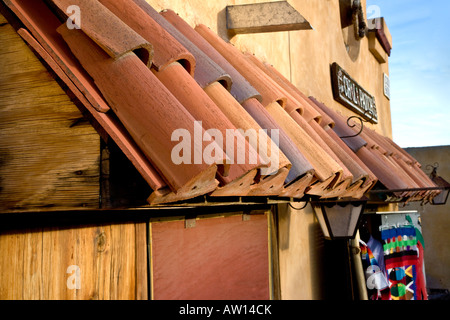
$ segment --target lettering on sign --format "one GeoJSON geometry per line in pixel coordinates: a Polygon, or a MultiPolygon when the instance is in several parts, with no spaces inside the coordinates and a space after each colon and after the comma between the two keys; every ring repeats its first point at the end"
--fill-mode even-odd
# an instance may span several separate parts
{"type": "Polygon", "coordinates": [[[331,67],[332,83],[334,99],[359,115],[364,119],[373,123],[378,123],[377,111],[376,108],[375,97],[371,95],[349,76],[349,74],[340,67],[337,63],[333,63],[331,67]]]}

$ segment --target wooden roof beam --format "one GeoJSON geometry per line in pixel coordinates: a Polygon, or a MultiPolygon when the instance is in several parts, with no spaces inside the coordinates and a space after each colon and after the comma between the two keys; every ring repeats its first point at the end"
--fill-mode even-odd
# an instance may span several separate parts
{"type": "Polygon", "coordinates": [[[297,30],[307,30],[312,28],[309,22],[294,8],[286,1],[280,1],[276,2],[272,2],[226,6],[226,13],[227,29],[232,32],[237,34],[252,33],[275,32],[297,30]]]}

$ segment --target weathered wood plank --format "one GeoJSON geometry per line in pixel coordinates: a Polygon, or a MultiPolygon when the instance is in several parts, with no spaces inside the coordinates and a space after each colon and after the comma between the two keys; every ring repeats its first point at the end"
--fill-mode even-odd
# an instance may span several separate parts
{"type": "Polygon", "coordinates": [[[83,117],[79,110],[25,43],[9,24],[3,24],[0,29],[0,70],[0,212],[19,211],[58,210],[80,208],[98,208],[99,198],[99,171],[100,139],[97,133],[83,117]]]}
{"type": "Polygon", "coordinates": [[[148,266],[147,229],[147,223],[136,223],[135,228],[136,236],[135,234],[136,244],[136,300],[148,300],[148,266]]]}
{"type": "Polygon", "coordinates": [[[111,242],[111,262],[110,267],[111,276],[110,291],[111,295],[110,299],[114,300],[131,299],[135,299],[136,274],[135,257],[135,240],[134,238],[135,234],[134,225],[121,225],[111,225],[111,235],[116,240],[111,242]]]}
{"type": "Polygon", "coordinates": [[[110,289],[111,289],[110,281],[111,277],[111,270],[109,266],[111,265],[111,226],[103,226],[99,229],[99,233],[96,239],[97,251],[96,265],[97,271],[98,277],[97,275],[96,285],[98,292],[98,300],[109,300],[111,297],[110,289]]]}
{"type": "Polygon", "coordinates": [[[238,34],[251,33],[272,32],[298,30],[312,29],[310,23],[294,8],[286,1],[279,1],[273,2],[226,6],[227,29],[238,34]]]}
{"type": "Polygon", "coordinates": [[[23,279],[23,283],[27,284],[27,290],[23,290],[23,299],[28,300],[38,300],[43,294],[43,289],[40,282],[40,276],[42,272],[43,242],[42,244],[42,230],[38,230],[38,232],[34,232],[30,230],[30,232],[24,233],[25,240],[24,242],[23,279]]]}
{"type": "Polygon", "coordinates": [[[23,282],[20,276],[23,264],[23,256],[17,253],[16,249],[22,247],[22,241],[23,235],[11,233],[5,233],[0,238],[0,250],[2,257],[0,260],[0,300],[7,300],[22,299],[22,286],[23,282]],[[16,285],[21,290],[13,290],[16,285]]]}
{"type": "Polygon", "coordinates": [[[0,300],[8,299],[47,300],[122,300],[147,299],[147,254],[146,223],[125,223],[119,224],[97,225],[16,230],[0,233],[0,300]],[[79,287],[77,287],[76,273],[79,269],[79,287]]]}

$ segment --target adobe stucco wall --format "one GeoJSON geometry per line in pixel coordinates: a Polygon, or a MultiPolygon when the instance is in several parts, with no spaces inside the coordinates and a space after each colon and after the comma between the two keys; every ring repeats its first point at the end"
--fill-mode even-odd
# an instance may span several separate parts
{"type": "MultiPolygon", "coordinates": [[[[417,210],[421,213],[422,231],[425,243],[425,268],[427,284],[427,288],[434,289],[450,289],[450,251],[447,249],[450,242],[450,234],[449,230],[450,224],[450,201],[445,205],[432,205],[428,204],[423,206],[417,203],[411,203],[404,209],[411,210],[417,210]]],[[[437,146],[433,147],[407,148],[404,149],[422,164],[422,169],[426,174],[430,174],[431,170],[427,165],[440,164],[436,173],[447,181],[450,181],[450,146],[437,146]]]]}
{"type": "MultiPolygon", "coordinates": [[[[379,64],[370,51],[367,36],[359,42],[359,54],[352,59],[347,52],[341,27],[339,1],[335,0],[289,0],[288,2],[312,24],[313,30],[237,35],[230,37],[226,29],[226,21],[225,6],[230,5],[267,2],[270,0],[145,0],[157,10],[171,9],[177,13],[193,27],[200,23],[207,26],[225,40],[229,41],[241,50],[253,53],[261,59],[271,64],[308,96],[312,96],[346,116],[355,115],[333,99],[330,66],[335,61],[356,81],[371,94],[375,96],[379,123],[375,125],[366,124],[385,136],[392,138],[390,104],[383,92],[383,73],[389,74],[388,63],[379,64]]],[[[322,253],[315,232],[320,229],[312,211],[307,209],[296,213],[287,206],[279,206],[280,238],[280,278],[282,299],[319,299],[324,296],[320,289],[322,285],[318,271],[321,265],[322,253]]],[[[365,14],[366,1],[361,0],[365,14]]]]}
{"type": "Polygon", "coordinates": [[[295,207],[301,207],[301,204],[296,204],[291,207],[286,204],[278,206],[279,222],[278,220],[280,273],[281,299],[300,300],[317,300],[325,298],[324,283],[324,264],[323,260],[324,248],[324,241],[320,227],[314,215],[313,208],[309,205],[303,210],[296,210],[295,207]]]}

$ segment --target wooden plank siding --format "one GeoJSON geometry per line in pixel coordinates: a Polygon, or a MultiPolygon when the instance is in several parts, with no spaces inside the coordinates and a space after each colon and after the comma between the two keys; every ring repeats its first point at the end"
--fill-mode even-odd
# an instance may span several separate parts
{"type": "MultiPolygon", "coordinates": [[[[0,13],[0,111],[0,216],[2,220],[0,234],[0,300],[128,300],[148,298],[147,272],[147,240],[146,223],[136,222],[110,222],[97,223],[87,222],[82,225],[70,222],[70,218],[63,224],[45,222],[44,216],[50,212],[54,215],[65,216],[79,210],[95,210],[101,207],[101,183],[109,174],[109,158],[103,160],[106,171],[101,179],[101,138],[76,105],[77,101],[71,99],[72,93],[66,90],[27,45],[0,13]],[[40,223],[35,225],[24,218],[22,226],[20,218],[14,218],[18,223],[12,227],[5,226],[8,218],[23,213],[41,216],[34,219],[40,223]],[[79,283],[74,281],[79,270],[79,283]]],[[[106,198],[105,203],[110,204],[112,199],[106,198]]]]}
{"type": "Polygon", "coordinates": [[[63,228],[57,227],[12,231],[0,233],[0,300],[92,300],[139,300],[148,298],[147,285],[147,260],[146,223],[125,223],[121,224],[108,224],[63,228]],[[76,288],[75,271],[79,267],[79,289],[76,288]]]}
{"type": "Polygon", "coordinates": [[[4,17],[0,15],[0,92],[0,213],[11,211],[73,210],[81,208],[94,209],[99,207],[100,179],[100,137],[62,88],[4,17]]]}

